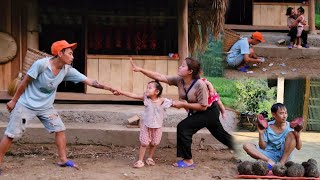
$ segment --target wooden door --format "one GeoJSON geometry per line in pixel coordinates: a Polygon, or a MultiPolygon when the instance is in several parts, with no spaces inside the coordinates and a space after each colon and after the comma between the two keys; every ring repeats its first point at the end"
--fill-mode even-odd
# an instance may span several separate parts
{"type": "Polygon", "coordinates": [[[252,8],[253,4],[252,0],[230,0],[229,3],[229,7],[226,14],[226,24],[249,25],[252,25],[252,8]]]}

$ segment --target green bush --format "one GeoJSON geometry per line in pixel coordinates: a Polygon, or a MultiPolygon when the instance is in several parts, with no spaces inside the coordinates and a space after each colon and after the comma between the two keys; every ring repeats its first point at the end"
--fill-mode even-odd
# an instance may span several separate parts
{"type": "Polygon", "coordinates": [[[201,63],[203,68],[203,72],[205,76],[216,77],[222,77],[224,74],[224,66],[222,56],[222,52],[221,54],[222,48],[222,41],[214,40],[211,37],[210,40],[208,43],[207,48],[205,52],[201,53],[200,52],[196,53],[196,57],[200,60],[201,63]]]}
{"type": "Polygon", "coordinates": [[[235,83],[237,95],[236,108],[239,111],[250,111],[256,113],[258,113],[265,110],[269,112],[271,107],[276,101],[276,88],[269,88],[268,85],[267,80],[257,79],[249,79],[245,78],[247,79],[241,79],[236,81],[235,83]]]}
{"type": "Polygon", "coordinates": [[[214,88],[215,88],[219,95],[223,104],[226,106],[234,109],[237,106],[234,106],[236,101],[237,95],[236,89],[235,80],[232,80],[220,77],[206,77],[212,84],[214,88]]]}

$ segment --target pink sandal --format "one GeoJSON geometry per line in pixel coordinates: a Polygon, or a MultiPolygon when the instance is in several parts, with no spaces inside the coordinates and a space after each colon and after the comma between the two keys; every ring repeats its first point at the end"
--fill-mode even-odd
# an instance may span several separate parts
{"type": "Polygon", "coordinates": [[[155,166],[156,165],[153,159],[151,158],[147,158],[146,163],[147,165],[151,166],[155,166]]]}
{"type": "Polygon", "coordinates": [[[140,160],[139,160],[133,164],[133,167],[136,168],[140,168],[144,166],[144,162],[140,160]]]}

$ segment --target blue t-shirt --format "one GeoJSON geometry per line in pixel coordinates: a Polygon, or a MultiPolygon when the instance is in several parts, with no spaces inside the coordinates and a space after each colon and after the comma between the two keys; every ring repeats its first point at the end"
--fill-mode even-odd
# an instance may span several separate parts
{"type": "Polygon", "coordinates": [[[18,101],[20,103],[26,107],[33,110],[45,110],[53,107],[53,105],[58,85],[63,81],[71,81],[76,83],[84,81],[87,77],[69,65],[66,65],[62,68],[57,76],[54,76],[51,70],[51,66],[49,60],[50,62],[51,57],[48,57],[35,61],[27,73],[33,80],[29,83],[24,92],[21,96],[18,101]]]}
{"type": "Polygon", "coordinates": [[[246,54],[250,54],[250,47],[248,42],[248,38],[242,38],[236,42],[231,48],[229,52],[230,52],[227,57],[227,60],[229,64],[232,64],[234,60],[235,61],[239,56],[239,55],[243,55],[242,56],[246,54]]]}
{"type": "Polygon", "coordinates": [[[278,134],[275,133],[270,127],[270,125],[275,124],[275,120],[273,121],[268,122],[268,127],[265,131],[263,135],[263,138],[267,145],[265,149],[265,150],[270,151],[279,151],[279,150],[283,151],[284,149],[285,140],[290,131],[294,131],[293,130],[290,126],[290,124],[287,120],[286,124],[286,128],[282,133],[278,134]]]}

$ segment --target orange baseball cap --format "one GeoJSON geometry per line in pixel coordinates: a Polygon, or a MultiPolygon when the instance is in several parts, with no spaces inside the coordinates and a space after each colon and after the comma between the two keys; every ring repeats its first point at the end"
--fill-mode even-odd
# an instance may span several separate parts
{"type": "Polygon", "coordinates": [[[57,56],[59,52],[66,48],[71,48],[73,50],[77,47],[77,43],[74,43],[70,44],[65,40],[59,40],[61,41],[57,41],[53,43],[51,47],[51,51],[52,55],[56,56],[56,54],[57,56]]]}
{"type": "Polygon", "coordinates": [[[263,38],[263,34],[259,32],[254,32],[251,37],[253,39],[259,40],[261,42],[265,42],[265,39],[263,38]]]}

